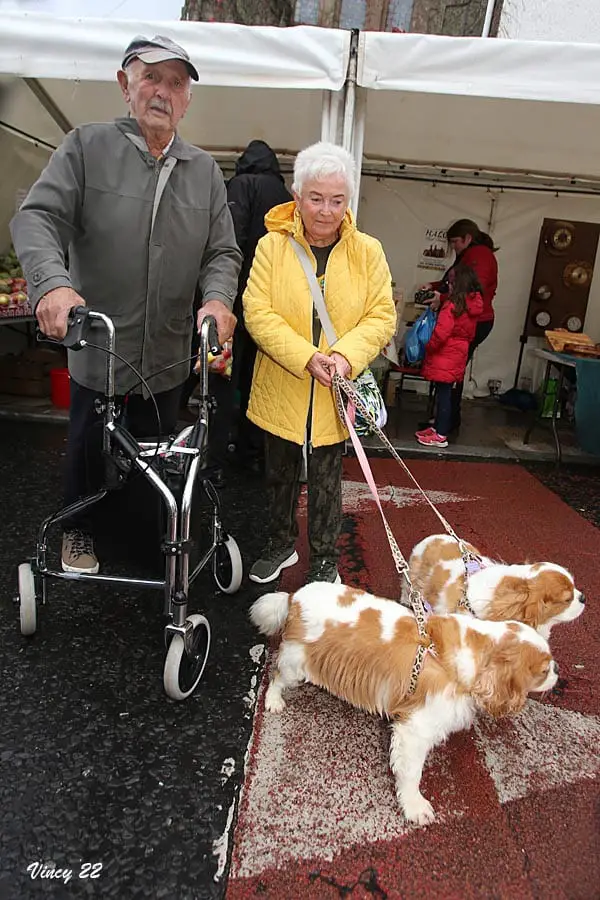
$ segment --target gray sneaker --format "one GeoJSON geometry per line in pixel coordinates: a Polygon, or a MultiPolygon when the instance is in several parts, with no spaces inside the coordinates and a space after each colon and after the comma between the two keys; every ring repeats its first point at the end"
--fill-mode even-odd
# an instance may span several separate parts
{"type": "Polygon", "coordinates": [[[62,545],[62,571],[84,574],[96,574],[99,570],[99,562],[95,553],[92,536],[80,530],[64,531],[62,545]]]}
{"type": "Polygon", "coordinates": [[[298,562],[298,555],[294,547],[286,547],[282,548],[281,545],[274,545],[269,541],[260,557],[254,564],[250,570],[249,576],[250,580],[259,583],[267,583],[277,579],[283,569],[292,566],[298,562]]]}
{"type": "Polygon", "coordinates": [[[307,578],[307,583],[316,582],[325,582],[339,584],[341,583],[341,577],[334,561],[327,559],[323,559],[315,563],[311,564],[307,578]]]}

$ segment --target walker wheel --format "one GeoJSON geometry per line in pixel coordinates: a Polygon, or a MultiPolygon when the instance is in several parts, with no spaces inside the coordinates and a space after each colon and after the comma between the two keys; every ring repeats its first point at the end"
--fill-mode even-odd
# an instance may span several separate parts
{"type": "Polygon", "coordinates": [[[228,536],[226,540],[216,546],[212,559],[212,566],[213,574],[216,584],[223,593],[230,594],[237,592],[241,584],[243,575],[243,564],[239,548],[233,536],[228,536]]]}
{"type": "Polygon", "coordinates": [[[20,627],[22,635],[29,637],[35,633],[37,621],[36,608],[35,583],[32,567],[30,563],[21,563],[18,568],[19,601],[20,605],[20,627]]]}
{"type": "Polygon", "coordinates": [[[203,615],[193,614],[188,617],[188,621],[192,623],[193,631],[191,642],[191,651],[188,655],[185,651],[184,641],[182,635],[176,634],[171,639],[165,661],[164,674],[163,678],[165,691],[171,699],[179,701],[183,700],[190,696],[197,686],[203,674],[208,657],[210,648],[211,632],[209,622],[203,615]]]}

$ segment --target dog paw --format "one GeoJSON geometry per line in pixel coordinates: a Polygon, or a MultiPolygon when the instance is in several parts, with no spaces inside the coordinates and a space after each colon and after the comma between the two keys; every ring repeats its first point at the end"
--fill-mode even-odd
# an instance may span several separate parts
{"type": "Polygon", "coordinates": [[[270,712],[280,712],[285,708],[286,704],[280,693],[275,691],[268,689],[265,698],[265,709],[270,712]]]}
{"type": "Polygon", "coordinates": [[[410,822],[417,825],[426,825],[432,823],[435,819],[435,812],[430,802],[421,795],[419,795],[410,799],[401,801],[402,808],[406,819],[410,822]]]}

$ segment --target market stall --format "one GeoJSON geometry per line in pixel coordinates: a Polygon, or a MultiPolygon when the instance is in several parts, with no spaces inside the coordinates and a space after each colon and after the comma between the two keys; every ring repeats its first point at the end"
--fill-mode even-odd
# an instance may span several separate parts
{"type": "MultiPolygon", "coordinates": [[[[491,232],[498,248],[499,280],[494,331],[478,352],[473,371],[478,388],[486,392],[488,380],[501,381],[501,391],[513,385],[542,222],[547,219],[600,223],[600,158],[596,150],[600,123],[600,46],[588,44],[566,44],[371,32],[360,34],[358,61],[357,129],[364,133],[363,170],[359,211],[361,226],[383,240],[396,282],[409,297],[417,286],[439,276],[452,257],[427,255],[442,231],[458,218],[473,218],[483,230],[491,232]]],[[[592,280],[584,330],[600,341],[600,276],[592,280]]],[[[533,359],[526,353],[520,376],[525,380],[533,376],[533,359]]],[[[534,338],[528,344],[531,348],[544,342],[534,338]]]]}

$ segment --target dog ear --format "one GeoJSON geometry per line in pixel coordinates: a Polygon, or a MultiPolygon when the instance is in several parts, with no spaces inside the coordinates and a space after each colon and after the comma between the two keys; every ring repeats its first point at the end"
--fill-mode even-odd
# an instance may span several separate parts
{"type": "Polygon", "coordinates": [[[540,573],[529,581],[529,595],[525,607],[525,614],[521,621],[536,628],[548,617],[543,613],[548,602],[552,602],[552,596],[548,593],[546,580],[544,576],[547,573],[540,573]]]}
{"type": "Polygon", "coordinates": [[[574,588],[565,575],[555,571],[541,571],[530,581],[530,594],[529,605],[532,617],[535,617],[535,622],[526,619],[527,624],[531,624],[535,627],[549,618],[555,612],[566,606],[572,601],[574,588]]]}
{"type": "Polygon", "coordinates": [[[484,659],[470,692],[479,706],[491,715],[497,718],[518,713],[523,707],[528,693],[527,676],[523,663],[521,643],[514,635],[510,635],[497,645],[493,646],[484,659]]]}
{"type": "Polygon", "coordinates": [[[530,580],[515,576],[504,576],[498,585],[493,606],[494,619],[498,621],[514,620],[525,622],[535,628],[539,614],[538,603],[539,598],[532,598],[530,589],[531,585],[530,580]]]}

